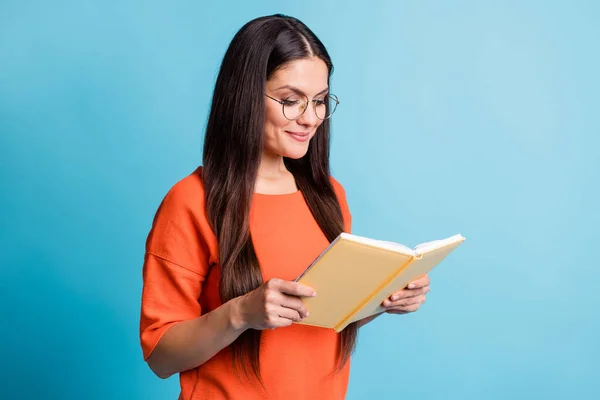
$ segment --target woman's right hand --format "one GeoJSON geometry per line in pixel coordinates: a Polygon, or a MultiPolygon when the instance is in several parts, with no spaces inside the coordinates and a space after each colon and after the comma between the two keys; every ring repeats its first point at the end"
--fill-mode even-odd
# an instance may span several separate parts
{"type": "Polygon", "coordinates": [[[313,289],[300,283],[278,279],[271,279],[256,289],[236,299],[237,301],[237,312],[241,325],[242,329],[254,329],[259,330],[272,329],[291,325],[293,322],[297,322],[308,316],[308,312],[300,297],[313,297],[317,294],[313,289]]]}

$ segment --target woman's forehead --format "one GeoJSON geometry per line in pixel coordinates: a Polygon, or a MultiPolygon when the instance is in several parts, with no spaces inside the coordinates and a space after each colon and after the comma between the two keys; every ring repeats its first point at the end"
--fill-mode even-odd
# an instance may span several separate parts
{"type": "Polygon", "coordinates": [[[321,92],[326,89],[328,85],[328,78],[329,72],[325,63],[320,58],[312,58],[308,59],[301,59],[292,61],[284,65],[271,77],[267,83],[267,88],[274,91],[295,88],[308,95],[313,95],[321,92]]]}

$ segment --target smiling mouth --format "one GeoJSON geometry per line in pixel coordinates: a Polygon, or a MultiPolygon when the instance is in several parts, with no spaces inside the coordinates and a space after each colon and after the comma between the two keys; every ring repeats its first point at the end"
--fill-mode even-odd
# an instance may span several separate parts
{"type": "Polygon", "coordinates": [[[299,142],[305,142],[309,139],[310,135],[310,133],[308,132],[299,132],[285,131],[290,137],[299,142]]]}

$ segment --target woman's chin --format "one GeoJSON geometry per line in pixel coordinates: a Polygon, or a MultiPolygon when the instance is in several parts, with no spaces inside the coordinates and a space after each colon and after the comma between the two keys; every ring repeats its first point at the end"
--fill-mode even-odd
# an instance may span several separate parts
{"type": "Polygon", "coordinates": [[[308,150],[308,145],[306,148],[302,149],[286,149],[289,151],[287,151],[283,154],[285,158],[294,159],[299,159],[305,156],[306,155],[308,150]]]}

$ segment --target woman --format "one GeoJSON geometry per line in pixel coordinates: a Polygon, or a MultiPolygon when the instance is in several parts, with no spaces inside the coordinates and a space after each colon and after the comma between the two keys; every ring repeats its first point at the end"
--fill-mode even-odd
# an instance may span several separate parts
{"type": "MultiPolygon", "coordinates": [[[[332,64],[325,47],[303,23],[291,17],[276,15],[251,20],[234,37],[224,57],[216,83],[205,139],[203,165],[173,186],[158,208],[147,242],[141,315],[141,342],[145,358],[151,369],[162,379],[180,372],[181,399],[341,399],[345,397],[348,381],[350,357],[355,345],[357,330],[369,320],[354,323],[338,334],[332,330],[295,324],[308,314],[301,297],[315,295],[314,290],[293,281],[341,231],[350,231],[351,217],[342,186],[329,175],[329,118],[338,106],[337,98],[328,92],[332,64]]],[[[384,303],[390,313],[415,312],[425,299],[429,281],[426,277],[416,282],[414,288],[402,290],[384,303]]]]}

